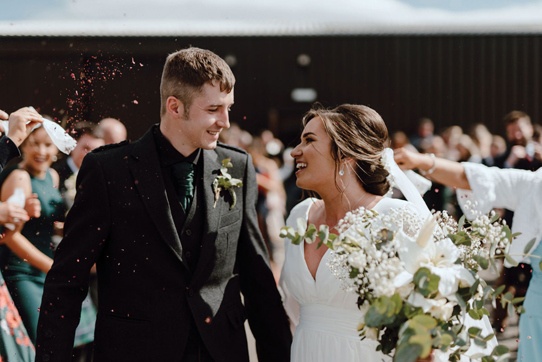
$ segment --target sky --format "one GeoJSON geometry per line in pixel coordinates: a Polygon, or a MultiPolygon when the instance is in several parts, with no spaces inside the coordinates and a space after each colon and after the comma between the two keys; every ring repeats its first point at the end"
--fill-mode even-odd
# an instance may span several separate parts
{"type": "Polygon", "coordinates": [[[425,31],[432,32],[441,30],[466,31],[479,29],[493,31],[542,31],[542,0],[314,0],[94,0],[0,0],[0,35],[61,35],[65,34],[110,35],[136,34],[163,35],[178,32],[213,34],[244,32],[320,32],[376,32],[425,31]]]}

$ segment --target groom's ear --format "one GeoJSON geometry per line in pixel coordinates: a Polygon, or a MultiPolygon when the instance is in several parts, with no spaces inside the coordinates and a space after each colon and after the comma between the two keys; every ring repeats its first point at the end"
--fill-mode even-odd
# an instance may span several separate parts
{"type": "Polygon", "coordinates": [[[185,112],[184,104],[177,98],[173,96],[169,96],[166,103],[166,110],[168,114],[174,118],[184,118],[185,112]]]}

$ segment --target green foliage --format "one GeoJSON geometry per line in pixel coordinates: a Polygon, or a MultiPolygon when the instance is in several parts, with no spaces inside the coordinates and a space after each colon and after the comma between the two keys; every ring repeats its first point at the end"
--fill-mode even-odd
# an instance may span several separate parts
{"type": "Polygon", "coordinates": [[[448,236],[456,246],[463,245],[470,246],[472,241],[472,240],[469,234],[465,231],[459,231],[455,234],[449,234],[448,236]]]}
{"type": "Polygon", "coordinates": [[[317,238],[320,239],[317,248],[324,244],[331,249],[333,249],[333,243],[338,237],[337,235],[329,232],[329,227],[326,225],[321,225],[319,231],[314,224],[309,224],[308,227],[304,228],[304,220],[300,218],[297,220],[298,224],[298,230],[296,230],[292,227],[286,226],[281,228],[279,237],[291,239],[292,244],[299,245],[303,240],[308,244],[315,242],[317,238]]]}
{"type": "Polygon", "coordinates": [[[440,280],[439,276],[432,274],[428,268],[420,268],[415,274],[413,280],[416,290],[425,297],[433,298],[437,295],[438,291],[438,285],[440,280]]]}

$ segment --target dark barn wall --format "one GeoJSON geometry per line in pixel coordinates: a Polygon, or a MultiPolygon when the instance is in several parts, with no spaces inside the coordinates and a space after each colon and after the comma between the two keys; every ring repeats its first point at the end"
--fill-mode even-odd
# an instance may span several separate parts
{"type": "Polygon", "coordinates": [[[167,54],[190,45],[211,49],[222,56],[234,55],[238,62],[233,68],[237,81],[231,119],[253,133],[270,126],[288,145],[299,134],[301,117],[311,104],[292,102],[290,95],[293,88],[315,88],[318,93],[318,101],[327,106],[348,102],[365,104],[374,108],[384,117],[391,131],[398,130],[413,131],[419,117],[426,116],[432,118],[439,129],[456,123],[466,128],[475,121],[485,123],[493,132],[503,134],[501,120],[504,114],[513,109],[521,109],[530,114],[535,122],[542,122],[540,113],[541,73],[540,35],[426,35],[376,36],[361,35],[357,36],[271,37],[193,37],[189,38],[145,37],[0,37],[0,108],[11,111],[26,105],[31,105],[59,119],[70,117],[75,120],[97,121],[108,116],[119,118],[128,126],[130,139],[138,138],[151,124],[159,121],[159,85],[162,66],[167,54]],[[313,62],[307,67],[300,67],[296,60],[300,53],[308,54],[313,62]]]}

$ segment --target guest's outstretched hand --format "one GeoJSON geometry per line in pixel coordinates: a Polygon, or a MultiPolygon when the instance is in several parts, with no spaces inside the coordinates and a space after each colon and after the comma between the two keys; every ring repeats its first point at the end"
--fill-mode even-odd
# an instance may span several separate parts
{"type": "Polygon", "coordinates": [[[6,202],[0,204],[0,225],[5,225],[3,224],[9,223],[14,224],[18,226],[24,223],[29,220],[28,213],[22,208],[13,204],[6,202]]]}
{"type": "Polygon", "coordinates": [[[398,166],[403,170],[409,170],[419,168],[421,164],[424,160],[425,155],[408,150],[404,148],[399,148],[394,150],[394,159],[398,166]]]}
{"type": "Polygon", "coordinates": [[[40,217],[41,211],[41,203],[38,199],[38,195],[37,194],[33,194],[25,200],[25,210],[28,214],[30,218],[36,218],[40,217]]]}
{"type": "Polygon", "coordinates": [[[18,110],[14,112],[9,115],[9,130],[8,135],[11,140],[15,143],[17,147],[23,142],[30,133],[37,123],[42,123],[43,121],[41,115],[34,110],[27,107],[18,110]]]}

